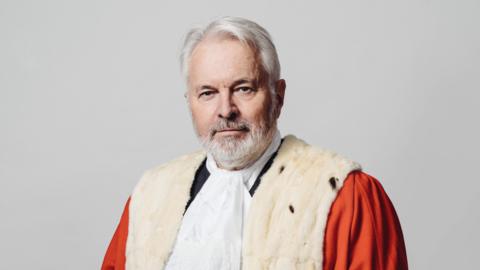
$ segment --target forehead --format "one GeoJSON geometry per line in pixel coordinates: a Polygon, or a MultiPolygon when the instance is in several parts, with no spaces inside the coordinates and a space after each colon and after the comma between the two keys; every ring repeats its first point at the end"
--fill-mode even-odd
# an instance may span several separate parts
{"type": "Polygon", "coordinates": [[[249,46],[237,40],[229,38],[207,38],[199,43],[195,48],[191,56],[189,66],[189,84],[195,84],[193,86],[204,83],[215,84],[225,84],[243,78],[257,79],[259,74],[258,63],[255,53],[249,46]]]}

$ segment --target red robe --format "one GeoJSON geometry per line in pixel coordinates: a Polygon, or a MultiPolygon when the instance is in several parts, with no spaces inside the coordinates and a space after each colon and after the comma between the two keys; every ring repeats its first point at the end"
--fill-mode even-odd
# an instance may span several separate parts
{"type": "MultiPolygon", "coordinates": [[[[398,217],[390,200],[379,182],[371,176],[360,171],[354,171],[348,175],[331,208],[327,223],[325,236],[323,269],[350,270],[382,269],[389,270],[408,269],[405,245],[401,228],[398,217]]],[[[118,226],[108,248],[101,269],[105,270],[125,270],[125,256],[126,242],[128,234],[129,206],[130,198],[127,202],[118,226]]]]}

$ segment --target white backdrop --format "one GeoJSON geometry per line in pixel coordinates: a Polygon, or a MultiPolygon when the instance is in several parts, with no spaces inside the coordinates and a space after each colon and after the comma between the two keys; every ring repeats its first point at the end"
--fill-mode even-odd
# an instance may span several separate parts
{"type": "Polygon", "coordinates": [[[480,186],[477,172],[479,147],[480,1],[295,1],[190,1],[68,1],[0,0],[0,255],[0,269],[98,269],[127,197],[145,169],[198,148],[183,95],[184,90],[177,59],[183,36],[189,27],[222,15],[242,16],[255,20],[268,29],[276,42],[287,86],[286,101],[279,125],[283,135],[293,133],[311,143],[334,150],[360,162],[366,171],[379,179],[395,205],[404,231],[410,267],[414,269],[475,269],[478,263],[480,215],[480,186]]]}

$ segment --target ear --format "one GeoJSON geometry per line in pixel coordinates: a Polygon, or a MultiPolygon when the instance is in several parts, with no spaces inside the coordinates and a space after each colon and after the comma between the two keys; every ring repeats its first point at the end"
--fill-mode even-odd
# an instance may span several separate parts
{"type": "Polygon", "coordinates": [[[188,106],[190,105],[190,96],[188,91],[187,89],[184,93],[184,95],[183,95],[188,106]]]}
{"type": "Polygon", "coordinates": [[[286,87],[286,83],[284,79],[281,79],[277,81],[275,85],[275,91],[276,95],[277,96],[273,97],[277,99],[277,119],[280,115],[281,109],[282,108],[284,103],[284,99],[286,87]]]}

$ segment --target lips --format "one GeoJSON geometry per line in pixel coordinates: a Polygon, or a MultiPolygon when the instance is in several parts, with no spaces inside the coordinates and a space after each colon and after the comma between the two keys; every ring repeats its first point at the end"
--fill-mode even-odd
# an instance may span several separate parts
{"type": "Polygon", "coordinates": [[[214,132],[214,134],[219,133],[226,133],[228,134],[230,132],[246,132],[250,130],[246,127],[241,127],[239,128],[231,128],[219,129],[214,132]]]}
{"type": "Polygon", "coordinates": [[[221,132],[236,131],[243,131],[247,130],[244,128],[242,129],[227,129],[219,130],[216,132],[221,132]]]}

